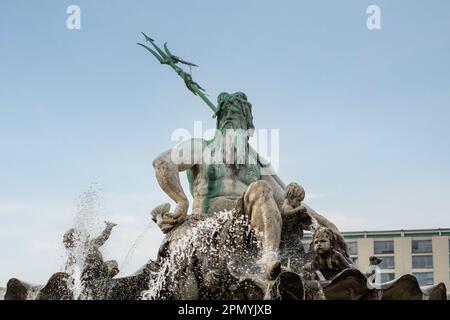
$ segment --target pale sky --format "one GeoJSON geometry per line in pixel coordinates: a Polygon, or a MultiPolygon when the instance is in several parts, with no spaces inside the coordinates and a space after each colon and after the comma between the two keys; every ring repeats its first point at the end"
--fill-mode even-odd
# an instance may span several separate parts
{"type": "Polygon", "coordinates": [[[280,129],[280,176],[287,183],[295,181],[305,186],[308,204],[337,224],[342,231],[358,230],[411,229],[450,227],[448,196],[450,192],[450,19],[450,2],[445,0],[421,1],[350,0],[342,1],[194,1],[171,1],[169,5],[161,1],[49,1],[0,1],[0,254],[0,287],[13,277],[36,283],[45,283],[50,275],[63,267],[62,234],[73,225],[80,194],[92,186],[98,191],[97,213],[90,218],[98,231],[104,218],[119,223],[103,251],[106,259],[117,259],[120,265],[137,238],[144,234],[122,274],[129,274],[155,256],[162,238],[161,232],[151,223],[149,213],[152,208],[169,200],[157,184],[151,162],[158,154],[176,144],[169,138],[176,128],[193,129],[194,121],[203,121],[205,127],[215,126],[210,111],[200,99],[191,94],[173,71],[162,65],[135,43],[143,40],[140,31],[146,32],[160,44],[167,42],[174,53],[201,66],[193,71],[193,78],[206,89],[213,101],[221,91],[244,91],[253,105],[254,122],[257,128],[280,129]],[[77,4],[81,10],[81,30],[70,30],[66,28],[67,6],[77,4]],[[381,8],[381,30],[368,30],[366,9],[373,3],[381,8]]]}

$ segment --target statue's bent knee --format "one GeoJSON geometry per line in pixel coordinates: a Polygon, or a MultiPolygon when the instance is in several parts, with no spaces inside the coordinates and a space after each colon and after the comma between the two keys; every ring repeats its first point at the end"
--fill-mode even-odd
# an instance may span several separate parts
{"type": "Polygon", "coordinates": [[[257,181],[250,184],[247,190],[247,192],[253,199],[261,197],[265,198],[270,195],[272,195],[273,191],[271,187],[267,182],[262,180],[257,181]]]}

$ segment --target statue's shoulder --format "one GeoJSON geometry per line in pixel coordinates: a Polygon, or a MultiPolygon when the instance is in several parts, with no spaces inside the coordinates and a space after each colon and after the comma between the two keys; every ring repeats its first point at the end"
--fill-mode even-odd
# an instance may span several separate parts
{"type": "Polygon", "coordinates": [[[332,249],[332,255],[334,260],[343,261],[341,262],[346,262],[347,260],[344,256],[340,251],[336,249],[332,249]]]}
{"type": "Polygon", "coordinates": [[[209,145],[210,142],[211,141],[200,138],[189,138],[191,139],[187,139],[180,142],[174,147],[177,148],[183,148],[187,146],[197,147],[199,146],[203,147],[209,145]]]}

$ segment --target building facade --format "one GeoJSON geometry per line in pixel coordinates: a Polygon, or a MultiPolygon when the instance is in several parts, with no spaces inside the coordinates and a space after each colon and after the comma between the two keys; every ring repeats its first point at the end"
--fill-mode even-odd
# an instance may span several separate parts
{"type": "MultiPolygon", "coordinates": [[[[413,274],[417,278],[420,285],[428,285],[443,282],[450,292],[450,229],[426,229],[422,230],[404,230],[380,231],[342,232],[348,247],[350,256],[354,263],[362,273],[366,273],[369,263],[369,257],[374,255],[384,260],[380,265],[382,275],[381,280],[384,282],[392,280],[406,274],[413,274]]],[[[311,234],[305,234],[303,241],[306,250],[308,250],[311,239],[311,234]]]]}

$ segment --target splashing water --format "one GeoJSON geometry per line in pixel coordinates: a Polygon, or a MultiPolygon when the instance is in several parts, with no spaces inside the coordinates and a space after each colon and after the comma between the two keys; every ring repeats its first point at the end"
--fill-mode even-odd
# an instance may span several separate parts
{"type": "MultiPolygon", "coordinates": [[[[183,236],[170,242],[170,248],[168,256],[162,257],[158,271],[152,273],[149,285],[149,290],[143,293],[142,298],[147,300],[162,299],[166,299],[163,289],[171,295],[175,291],[180,279],[186,279],[186,267],[192,265],[192,260],[194,255],[205,254],[212,259],[219,257],[225,261],[231,262],[235,256],[236,246],[231,242],[234,240],[227,237],[225,241],[217,243],[215,236],[225,230],[227,235],[235,235],[242,230],[248,239],[252,229],[245,215],[238,217],[233,217],[235,210],[230,211],[222,211],[202,220],[198,220],[196,224],[188,228],[183,236]]],[[[260,243],[255,243],[259,250],[260,243]]],[[[250,255],[243,252],[246,257],[250,255]]]]}
{"type": "Polygon", "coordinates": [[[136,239],[131,247],[127,253],[124,259],[121,264],[119,269],[121,272],[125,270],[131,260],[132,257],[136,250],[151,227],[153,225],[149,224],[145,228],[141,233],[136,239]]]}
{"type": "Polygon", "coordinates": [[[381,290],[377,290],[376,292],[377,296],[377,300],[382,300],[383,296],[383,290],[379,289],[381,290]]]}
{"type": "Polygon", "coordinates": [[[66,272],[69,276],[67,283],[68,287],[73,293],[74,299],[87,298],[82,296],[84,289],[82,278],[82,275],[88,250],[88,246],[90,239],[90,233],[95,232],[95,226],[98,225],[98,207],[100,196],[100,191],[97,186],[93,184],[79,196],[79,199],[76,214],[74,218],[74,227],[72,230],[72,237],[73,245],[68,251],[68,256],[66,266],[66,272]]]}
{"type": "Polygon", "coordinates": [[[100,226],[98,217],[99,213],[99,206],[101,198],[101,190],[95,182],[87,190],[82,193],[79,197],[76,214],[74,218],[74,224],[77,229],[84,230],[88,231],[89,233],[93,233],[101,228],[100,226]]]}
{"type": "Polygon", "coordinates": [[[281,296],[278,283],[274,282],[272,283],[268,283],[266,288],[263,300],[272,300],[279,299],[281,296]]]}
{"type": "Polygon", "coordinates": [[[323,291],[323,289],[321,285],[320,284],[317,292],[317,296],[318,300],[326,300],[326,297],[323,291]]]}
{"type": "Polygon", "coordinates": [[[38,286],[40,287],[32,287],[27,293],[26,301],[27,300],[36,300],[38,296],[40,291],[42,288],[42,286],[38,286]]]}
{"type": "Polygon", "coordinates": [[[68,288],[72,291],[75,300],[79,299],[84,289],[82,281],[82,274],[87,253],[88,248],[86,244],[89,240],[86,232],[83,232],[79,230],[76,230],[74,236],[75,241],[73,247],[68,254],[68,261],[66,267],[66,272],[69,276],[67,282],[68,288]]]}

